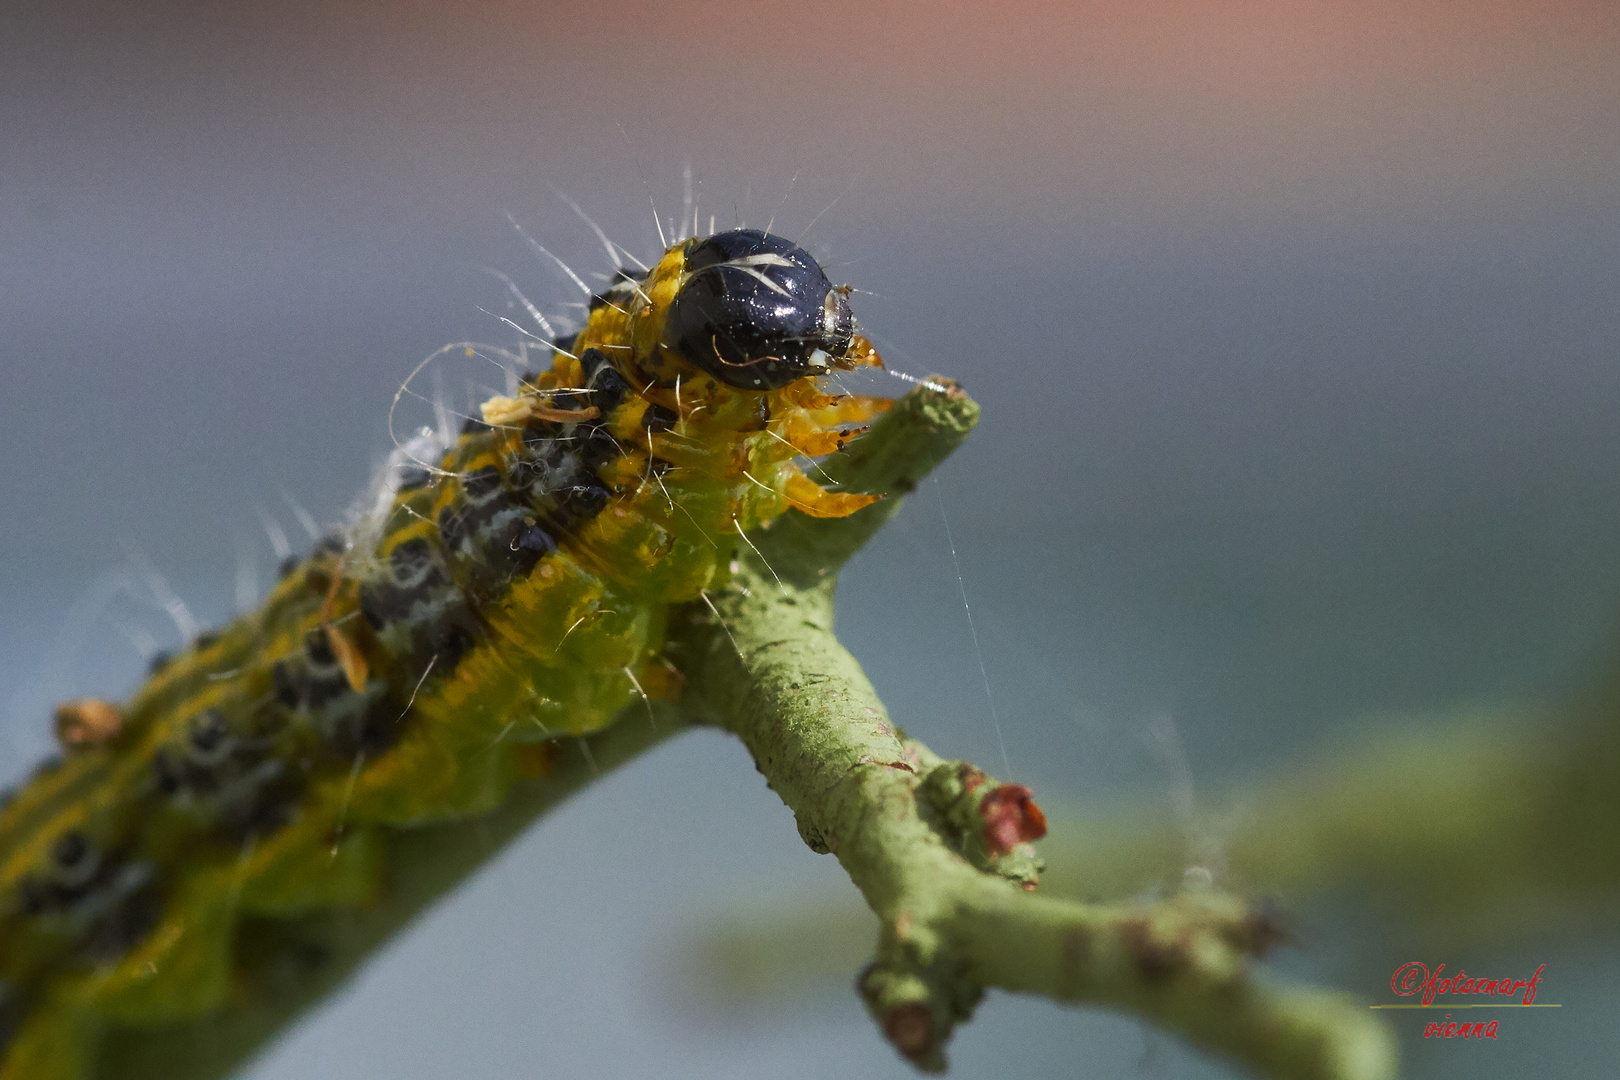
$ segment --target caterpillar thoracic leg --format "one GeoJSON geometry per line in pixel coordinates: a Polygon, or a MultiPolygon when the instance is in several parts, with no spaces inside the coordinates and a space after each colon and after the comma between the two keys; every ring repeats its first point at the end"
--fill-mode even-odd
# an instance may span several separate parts
{"type": "Polygon", "coordinates": [[[889,409],[892,404],[892,399],[860,395],[847,395],[826,399],[826,404],[808,410],[809,419],[816,424],[825,425],[863,422],[889,409]]]}
{"type": "Polygon", "coordinates": [[[803,473],[796,469],[787,476],[784,492],[789,503],[793,508],[815,517],[834,518],[845,517],[864,507],[881,500],[882,495],[839,493],[830,491],[806,477],[803,473]]]}

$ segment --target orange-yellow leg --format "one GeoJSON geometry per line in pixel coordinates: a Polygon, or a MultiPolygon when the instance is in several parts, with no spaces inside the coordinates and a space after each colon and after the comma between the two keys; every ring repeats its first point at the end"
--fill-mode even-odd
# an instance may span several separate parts
{"type": "Polygon", "coordinates": [[[818,394],[798,408],[789,412],[777,426],[775,433],[803,455],[816,457],[835,452],[866,429],[840,429],[838,425],[861,422],[892,407],[892,399],[866,396],[833,397],[818,394]]]}
{"type": "Polygon", "coordinates": [[[368,662],[359,648],[342,633],[334,623],[333,618],[340,587],[344,581],[342,561],[334,559],[332,581],[319,613],[320,623],[329,647],[338,661],[352,690],[357,693],[363,692],[369,676],[368,662]]]}
{"type": "Polygon", "coordinates": [[[811,414],[803,410],[794,410],[776,429],[775,434],[801,454],[811,457],[818,457],[838,451],[850,440],[865,431],[864,427],[855,429],[829,428],[813,419],[811,414]]]}
{"type": "Polygon", "coordinates": [[[892,408],[894,399],[864,395],[849,395],[830,398],[823,405],[808,410],[810,419],[822,425],[863,422],[892,408]]]}
{"type": "Polygon", "coordinates": [[[856,367],[865,366],[881,368],[885,366],[873,343],[863,335],[855,335],[848,353],[837,366],[851,369],[856,367]]]}
{"type": "Polygon", "coordinates": [[[831,518],[841,518],[882,499],[883,495],[830,492],[795,469],[788,476],[783,494],[790,506],[814,517],[831,518]]]}

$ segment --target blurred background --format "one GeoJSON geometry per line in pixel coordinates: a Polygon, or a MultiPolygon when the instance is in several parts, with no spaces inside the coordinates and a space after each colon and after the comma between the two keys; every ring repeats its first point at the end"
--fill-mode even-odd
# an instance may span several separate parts
{"type": "MultiPolygon", "coordinates": [[[[680,218],[688,163],[699,217],[804,235],[896,369],[957,377],[985,407],[979,432],[844,575],[839,626],[900,722],[936,749],[1032,786],[1054,817],[1223,806],[1224,792],[1442,715],[1555,700],[1590,674],[1613,633],[1620,582],[1620,123],[1620,8],[1601,2],[1326,0],[751,4],[745,3],[50,4],[11,0],[0,11],[0,487],[0,784],[48,752],[48,704],[67,695],[127,693],[150,650],[177,643],[166,586],[206,625],[229,617],[240,591],[271,580],[276,528],[308,547],[299,516],[337,522],[389,445],[387,408],[410,369],[446,341],[513,342],[497,267],[549,311],[579,298],[510,228],[507,214],[583,273],[611,269],[558,188],[643,258],[658,249],[653,213],[680,218]]],[[[847,970],[795,973],[739,993],[705,944],[763,920],[839,938],[797,911],[844,912],[854,896],[832,860],[812,855],[734,741],[697,732],[610,778],[535,829],[253,1066],[253,1080],[572,1076],[909,1076],[861,1011],[847,970]],[[718,818],[739,841],[719,850],[701,839],[718,818]]],[[[1523,977],[1543,962],[1547,1009],[1507,1017],[1499,1044],[1425,1045],[1416,1014],[1395,1014],[1411,1075],[1589,1076],[1620,1059],[1620,940],[1553,907],[1447,951],[1332,897],[1302,904],[1301,946],[1280,969],[1379,999],[1406,960],[1523,977]]],[[[1228,1067],[1122,1016],[996,995],[952,1043],[955,1076],[1228,1077],[1228,1067]]],[[[474,394],[489,373],[450,367],[437,377],[448,399],[474,394]]]]}

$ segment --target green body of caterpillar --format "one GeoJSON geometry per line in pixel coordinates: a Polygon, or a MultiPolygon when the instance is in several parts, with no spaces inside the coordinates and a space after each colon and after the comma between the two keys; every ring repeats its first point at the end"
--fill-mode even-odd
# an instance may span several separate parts
{"type": "Polygon", "coordinates": [[[886,400],[822,395],[815,376],[876,359],[813,259],[789,243],[743,229],[672,246],[646,275],[624,274],[594,302],[585,328],[512,398],[494,398],[459,437],[415,446],[426,458],[397,454],[368,514],[289,571],[261,607],[167,661],[122,709],[81,712],[101,722],[71,733],[65,759],[42,768],[0,810],[0,1080],[89,1080],[102,1030],[188,1021],[233,1005],[236,928],[243,915],[276,920],[374,898],[390,829],[486,812],[500,804],[516,778],[545,769],[545,740],[600,728],[637,695],[673,696],[680,676],[661,656],[665,613],[725,579],[741,532],[791,507],[822,516],[848,515],[874,497],[826,492],[801,474],[793,460],[831,452],[886,400]]]}

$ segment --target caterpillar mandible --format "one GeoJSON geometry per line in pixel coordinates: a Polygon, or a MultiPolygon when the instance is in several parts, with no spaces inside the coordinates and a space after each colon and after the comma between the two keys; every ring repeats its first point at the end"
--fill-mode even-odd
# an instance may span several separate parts
{"type": "Polygon", "coordinates": [[[0,1080],[89,1080],[103,1030],[191,1021],[224,1007],[231,995],[236,926],[243,916],[275,920],[365,902],[376,893],[389,830],[489,812],[543,757],[537,743],[599,729],[636,698],[675,696],[681,676],[662,656],[666,612],[726,580],[740,534],[792,508],[817,516],[845,517],[878,497],[823,489],[794,463],[839,450],[858,424],[890,406],[886,398],[824,394],[819,376],[881,361],[855,327],[846,296],[804,249],[764,231],[738,229],[675,243],[646,271],[620,270],[572,339],[549,342],[551,367],[525,376],[516,395],[489,399],[457,435],[422,435],[393,454],[365,515],[288,568],[262,606],[161,662],[128,703],[70,702],[57,711],[63,756],[43,766],[0,807],[0,1080]]]}

